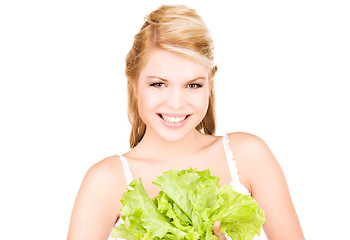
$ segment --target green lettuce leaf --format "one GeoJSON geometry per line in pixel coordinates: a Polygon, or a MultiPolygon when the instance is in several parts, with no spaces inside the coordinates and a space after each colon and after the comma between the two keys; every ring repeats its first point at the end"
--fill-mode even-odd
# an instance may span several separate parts
{"type": "Polygon", "coordinates": [[[237,239],[246,240],[253,239],[256,234],[260,234],[262,224],[265,222],[264,213],[255,200],[250,196],[238,193],[234,191],[231,185],[220,186],[218,183],[220,178],[213,176],[210,169],[201,171],[192,168],[180,171],[170,170],[157,177],[153,184],[157,185],[161,190],[158,196],[151,200],[142,185],[141,179],[137,179],[130,184],[131,189],[127,190],[123,195],[121,199],[123,206],[120,213],[124,223],[112,229],[112,237],[117,237],[132,240],[159,239],[167,239],[194,240],[199,239],[216,240],[217,238],[213,232],[213,225],[215,221],[221,221],[221,231],[224,232],[233,239],[237,239]]]}
{"type": "Polygon", "coordinates": [[[146,192],[143,186],[140,178],[128,185],[133,189],[124,193],[121,199],[123,206],[121,210],[121,216],[125,223],[112,230],[112,236],[122,237],[128,239],[153,239],[157,238],[162,239],[167,234],[172,234],[181,239],[187,234],[178,229],[167,220],[165,216],[160,213],[155,205],[146,192]]]}

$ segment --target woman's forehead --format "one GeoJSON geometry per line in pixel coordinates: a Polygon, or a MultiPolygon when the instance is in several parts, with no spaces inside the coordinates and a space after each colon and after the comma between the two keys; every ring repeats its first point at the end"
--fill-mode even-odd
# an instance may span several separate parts
{"type": "Polygon", "coordinates": [[[166,79],[185,79],[189,80],[201,77],[208,78],[209,68],[203,65],[183,56],[179,54],[164,50],[160,49],[153,49],[150,53],[148,57],[145,65],[140,73],[140,78],[146,78],[144,77],[154,76],[166,79]]]}

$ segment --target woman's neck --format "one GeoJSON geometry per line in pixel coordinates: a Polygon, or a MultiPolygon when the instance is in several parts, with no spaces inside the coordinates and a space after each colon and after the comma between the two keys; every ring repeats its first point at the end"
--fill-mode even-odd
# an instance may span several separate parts
{"type": "Polygon", "coordinates": [[[186,157],[192,156],[207,144],[208,142],[207,136],[201,133],[196,130],[195,130],[180,140],[176,141],[168,141],[158,135],[146,132],[143,138],[139,144],[132,150],[133,154],[136,158],[145,158],[154,160],[169,161],[173,161],[177,159],[188,158],[186,157]]]}

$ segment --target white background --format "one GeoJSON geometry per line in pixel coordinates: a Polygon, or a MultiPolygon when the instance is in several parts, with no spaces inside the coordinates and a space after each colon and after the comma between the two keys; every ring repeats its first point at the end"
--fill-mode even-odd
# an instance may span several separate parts
{"type": "MultiPolygon", "coordinates": [[[[72,206],[82,178],[90,166],[108,156],[128,151],[129,125],[126,114],[126,80],[124,74],[124,58],[132,44],[133,36],[142,25],[144,16],[162,3],[175,3],[168,1],[1,1],[0,6],[0,182],[1,186],[0,211],[1,224],[0,239],[66,239],[72,206]]],[[[350,199],[349,194],[350,126],[349,108],[350,52],[350,10],[348,1],[273,1],[224,1],[220,3],[197,1],[181,1],[197,10],[211,30],[216,50],[216,61],[219,67],[216,80],[218,135],[228,132],[239,131],[250,132],[264,139],[279,161],[287,178],[294,203],[307,239],[345,239],[349,234],[350,199]]]]}

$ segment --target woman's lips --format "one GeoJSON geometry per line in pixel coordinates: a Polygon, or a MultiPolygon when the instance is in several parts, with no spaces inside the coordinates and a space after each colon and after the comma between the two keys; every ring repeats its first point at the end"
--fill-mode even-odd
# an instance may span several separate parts
{"type": "Polygon", "coordinates": [[[162,123],[166,126],[172,128],[178,128],[184,126],[189,118],[190,115],[186,114],[158,114],[158,115],[161,119],[162,123]]]}

